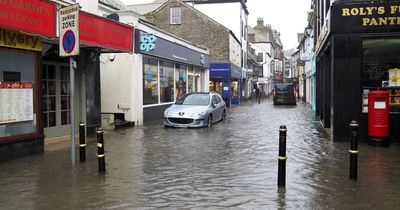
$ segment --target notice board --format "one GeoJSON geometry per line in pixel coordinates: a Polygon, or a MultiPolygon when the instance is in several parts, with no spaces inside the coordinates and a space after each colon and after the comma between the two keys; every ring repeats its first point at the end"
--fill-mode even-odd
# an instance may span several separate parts
{"type": "Polygon", "coordinates": [[[0,124],[20,122],[25,121],[29,121],[33,120],[34,116],[33,111],[33,84],[30,82],[0,82],[0,124]]]}

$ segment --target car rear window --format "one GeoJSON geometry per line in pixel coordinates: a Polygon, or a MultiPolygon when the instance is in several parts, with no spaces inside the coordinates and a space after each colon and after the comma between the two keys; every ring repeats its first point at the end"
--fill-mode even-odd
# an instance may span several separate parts
{"type": "Polygon", "coordinates": [[[184,95],[178,99],[175,103],[175,104],[180,105],[188,105],[203,106],[207,106],[209,103],[210,98],[209,94],[186,94],[188,95],[184,95]]]}
{"type": "Polygon", "coordinates": [[[294,90],[294,86],[292,85],[276,85],[275,87],[275,91],[279,93],[286,92],[293,92],[294,90]]]}

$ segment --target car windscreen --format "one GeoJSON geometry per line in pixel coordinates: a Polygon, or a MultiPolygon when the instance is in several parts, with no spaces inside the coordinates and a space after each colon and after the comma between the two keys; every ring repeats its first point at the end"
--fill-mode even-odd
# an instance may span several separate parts
{"type": "Polygon", "coordinates": [[[277,85],[275,86],[275,90],[277,93],[292,92],[294,91],[294,86],[292,85],[277,85]]]}
{"type": "Polygon", "coordinates": [[[180,105],[189,105],[202,106],[206,106],[209,104],[209,100],[210,100],[209,94],[186,94],[188,95],[184,95],[178,99],[175,103],[175,104],[180,105]]]}

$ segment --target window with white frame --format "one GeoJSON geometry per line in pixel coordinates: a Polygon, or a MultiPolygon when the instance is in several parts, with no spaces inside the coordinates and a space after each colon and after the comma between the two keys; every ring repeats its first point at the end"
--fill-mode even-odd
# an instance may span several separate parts
{"type": "Polygon", "coordinates": [[[179,6],[175,6],[170,8],[170,24],[181,24],[181,7],[179,6]]]}

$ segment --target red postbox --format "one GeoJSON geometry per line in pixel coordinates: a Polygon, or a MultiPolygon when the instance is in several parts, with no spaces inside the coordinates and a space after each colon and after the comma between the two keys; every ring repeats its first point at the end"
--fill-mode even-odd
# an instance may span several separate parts
{"type": "Polygon", "coordinates": [[[388,139],[389,135],[389,93],[386,91],[377,90],[379,91],[370,91],[368,94],[368,135],[371,141],[383,141],[388,139]]]}

